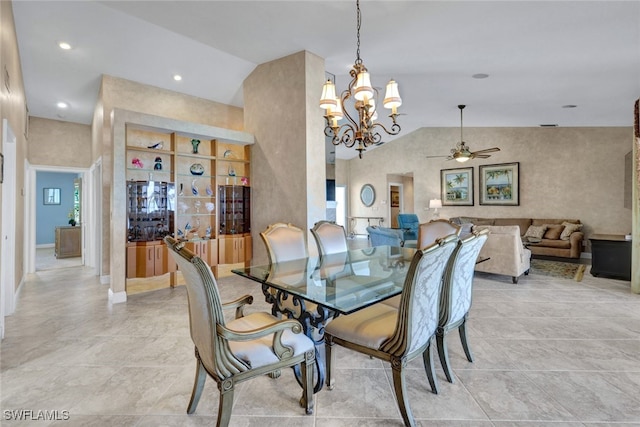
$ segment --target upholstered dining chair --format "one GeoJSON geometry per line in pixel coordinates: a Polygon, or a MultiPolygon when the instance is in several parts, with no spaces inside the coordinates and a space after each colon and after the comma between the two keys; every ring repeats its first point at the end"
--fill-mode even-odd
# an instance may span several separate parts
{"type": "Polygon", "coordinates": [[[468,315],[472,302],[472,294],[475,265],[481,250],[487,239],[489,230],[480,230],[462,238],[453,254],[445,271],[440,300],[440,310],[438,326],[436,332],[436,337],[439,357],[447,380],[452,383],[453,379],[448,354],[446,338],[447,333],[453,329],[458,328],[460,337],[465,354],[469,362],[473,362],[473,357],[469,347],[466,330],[468,315]]]}
{"type": "Polygon", "coordinates": [[[406,426],[416,426],[409,404],[405,379],[405,368],[408,362],[422,354],[427,375],[433,385],[434,370],[431,349],[438,321],[438,305],[443,274],[449,258],[456,245],[456,236],[448,236],[432,246],[416,251],[408,271],[401,296],[401,302],[398,309],[384,304],[376,304],[351,314],[337,317],[325,328],[325,346],[327,365],[327,386],[329,390],[334,387],[335,345],[339,345],[387,362],[391,364],[394,388],[397,403],[406,426]]]}
{"type": "Polygon", "coordinates": [[[348,252],[348,244],[346,232],[344,227],[333,222],[323,220],[314,224],[314,227],[310,230],[316,242],[318,249],[319,256],[344,252],[348,252]]]}
{"type": "Polygon", "coordinates": [[[456,236],[460,236],[462,228],[458,225],[451,222],[445,219],[439,219],[437,220],[433,220],[429,222],[418,225],[418,248],[426,247],[434,243],[437,239],[454,233],[456,236]]]}
{"type": "Polygon", "coordinates": [[[270,263],[289,261],[290,260],[307,258],[307,248],[305,235],[305,231],[298,227],[289,223],[275,223],[268,226],[266,230],[260,233],[260,235],[264,242],[268,253],[270,263]]]}
{"type": "Polygon", "coordinates": [[[236,384],[266,374],[278,371],[282,368],[300,366],[303,394],[300,403],[305,409],[306,414],[313,413],[314,402],[313,389],[313,366],[315,359],[314,343],[302,333],[302,326],[296,319],[281,320],[265,312],[257,312],[243,316],[242,305],[251,303],[253,298],[247,295],[227,304],[221,302],[215,278],[209,266],[201,259],[185,248],[183,243],[167,236],[165,241],[186,282],[191,337],[195,347],[196,375],[187,413],[192,414],[198,405],[207,375],[216,381],[220,393],[217,422],[217,427],[227,427],[230,420],[236,384]],[[236,318],[226,323],[223,308],[236,308],[236,318]]]}

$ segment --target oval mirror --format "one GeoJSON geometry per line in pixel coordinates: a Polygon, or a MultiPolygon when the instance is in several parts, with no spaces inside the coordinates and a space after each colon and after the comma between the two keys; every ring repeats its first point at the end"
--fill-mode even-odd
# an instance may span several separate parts
{"type": "Polygon", "coordinates": [[[375,191],[372,185],[370,184],[367,184],[363,185],[360,193],[360,197],[363,204],[367,207],[368,207],[372,206],[375,200],[375,191]]]}

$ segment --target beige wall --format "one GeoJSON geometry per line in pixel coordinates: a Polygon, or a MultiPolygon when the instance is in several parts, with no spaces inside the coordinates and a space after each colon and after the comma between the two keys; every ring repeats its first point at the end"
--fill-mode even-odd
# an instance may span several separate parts
{"type": "MultiPolygon", "coordinates": [[[[386,209],[365,208],[357,197],[360,187],[365,183],[372,183],[377,190],[386,188],[388,174],[412,171],[414,179],[414,208],[421,221],[431,220],[431,212],[423,209],[431,198],[440,198],[440,170],[447,168],[474,167],[474,207],[444,206],[439,213],[444,218],[463,215],[487,217],[579,218],[584,224],[587,237],[593,233],[607,233],[626,234],[631,232],[631,210],[624,207],[624,157],[632,148],[632,128],[616,128],[465,128],[466,143],[474,150],[498,146],[501,150],[488,159],[476,159],[464,164],[438,159],[426,159],[427,155],[446,155],[459,139],[459,128],[422,128],[376,149],[367,151],[362,160],[356,158],[349,161],[349,174],[351,201],[351,215],[368,216],[386,212],[386,209]],[[497,163],[520,162],[520,206],[480,206],[478,202],[478,165],[497,163]]],[[[373,207],[381,208],[379,198],[373,207]]]]}
{"type": "Polygon", "coordinates": [[[28,159],[31,165],[40,165],[87,168],[92,165],[92,134],[91,127],[87,125],[41,118],[31,117],[30,119],[28,149],[28,159]]]}
{"type": "MultiPolygon", "coordinates": [[[[2,0],[0,4],[0,100],[0,118],[6,119],[16,137],[15,182],[16,202],[14,206],[2,206],[0,213],[0,225],[2,220],[2,215],[13,207],[16,220],[14,232],[15,242],[15,279],[14,289],[18,287],[24,274],[23,264],[25,215],[24,208],[24,178],[25,174],[24,167],[27,149],[25,131],[27,127],[26,99],[16,35],[11,2],[2,0]]],[[[0,120],[0,150],[2,150],[2,125],[2,120],[0,120]]],[[[0,185],[0,201],[2,197],[2,193],[4,184],[0,185]]],[[[4,254],[0,253],[0,258],[4,254]]]]}
{"type": "MultiPolygon", "coordinates": [[[[251,169],[252,183],[252,233],[255,263],[268,262],[266,249],[259,235],[270,224],[278,222],[291,223],[303,229],[309,230],[315,222],[326,218],[326,171],[323,129],[323,117],[318,113],[317,94],[324,79],[324,60],[307,52],[301,52],[257,66],[244,83],[246,130],[255,135],[256,143],[253,148],[251,169]]],[[[309,250],[315,251],[315,243],[310,243],[309,250]]]]}

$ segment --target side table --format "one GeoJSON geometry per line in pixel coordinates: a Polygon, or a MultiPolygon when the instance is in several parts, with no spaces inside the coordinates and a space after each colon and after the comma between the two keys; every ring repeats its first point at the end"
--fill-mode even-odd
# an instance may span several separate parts
{"type": "Polygon", "coordinates": [[[601,276],[608,276],[630,281],[631,279],[631,254],[632,244],[631,240],[626,240],[624,235],[600,234],[595,234],[590,237],[592,252],[592,260],[591,273],[594,277],[601,276]]]}

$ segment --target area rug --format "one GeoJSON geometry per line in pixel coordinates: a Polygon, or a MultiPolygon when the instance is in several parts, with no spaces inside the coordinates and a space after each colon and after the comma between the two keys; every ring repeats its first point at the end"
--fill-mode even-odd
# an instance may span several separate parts
{"type": "Polygon", "coordinates": [[[572,279],[579,282],[582,281],[586,266],[583,264],[570,263],[538,259],[531,259],[530,271],[532,274],[536,274],[561,278],[572,279]]]}

